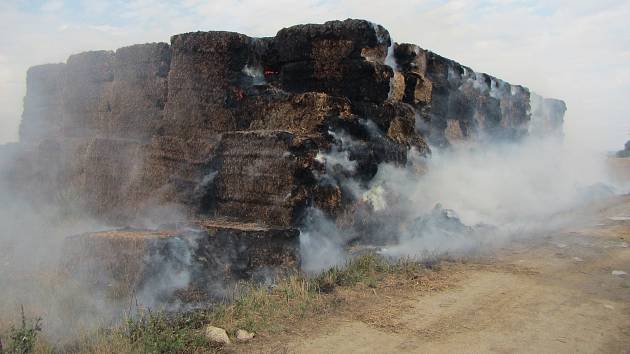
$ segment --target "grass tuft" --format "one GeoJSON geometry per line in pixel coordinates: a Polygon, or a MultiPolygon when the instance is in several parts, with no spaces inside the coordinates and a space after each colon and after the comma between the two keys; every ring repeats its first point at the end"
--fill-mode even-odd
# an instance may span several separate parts
{"type": "Polygon", "coordinates": [[[21,322],[19,327],[11,326],[8,337],[9,339],[7,348],[5,349],[2,344],[2,339],[0,336],[0,353],[17,353],[24,354],[33,352],[38,335],[41,330],[41,318],[37,318],[29,321],[25,316],[23,307],[21,307],[21,322]]]}
{"type": "Polygon", "coordinates": [[[192,352],[200,351],[211,346],[203,334],[201,329],[205,321],[205,315],[193,312],[177,315],[173,315],[169,316],[163,312],[146,311],[141,313],[134,318],[129,318],[120,330],[125,338],[140,351],[150,353],[169,353],[192,352]]]}

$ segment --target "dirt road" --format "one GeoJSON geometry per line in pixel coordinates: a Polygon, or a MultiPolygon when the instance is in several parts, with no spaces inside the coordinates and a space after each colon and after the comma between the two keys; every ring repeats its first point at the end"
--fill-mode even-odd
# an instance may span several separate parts
{"type": "Polygon", "coordinates": [[[334,316],[301,329],[297,327],[294,335],[282,336],[252,350],[259,352],[332,353],[630,353],[630,276],[630,252],[630,214],[630,195],[594,208],[595,217],[584,221],[582,225],[539,237],[534,241],[512,244],[481,261],[453,265],[442,271],[451,273],[448,289],[428,293],[413,293],[395,298],[374,292],[373,297],[343,314],[334,316]]]}

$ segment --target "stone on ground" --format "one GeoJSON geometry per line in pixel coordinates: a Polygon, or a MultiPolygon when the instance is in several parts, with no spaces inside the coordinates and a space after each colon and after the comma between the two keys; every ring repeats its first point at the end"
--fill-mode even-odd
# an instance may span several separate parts
{"type": "Polygon", "coordinates": [[[254,338],[255,334],[256,333],[245,331],[247,330],[239,329],[238,329],[236,333],[236,337],[237,341],[243,342],[248,341],[254,338]]]}
{"type": "Polygon", "coordinates": [[[208,325],[205,330],[205,335],[207,339],[211,342],[215,344],[219,344],[223,345],[232,344],[225,330],[221,328],[208,325]]]}

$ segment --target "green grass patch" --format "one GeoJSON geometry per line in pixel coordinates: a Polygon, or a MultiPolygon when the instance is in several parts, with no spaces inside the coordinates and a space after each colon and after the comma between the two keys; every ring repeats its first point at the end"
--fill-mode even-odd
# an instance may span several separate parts
{"type": "Polygon", "coordinates": [[[8,335],[4,338],[0,335],[0,354],[9,353],[29,353],[33,352],[38,335],[41,330],[41,318],[31,319],[27,319],[24,314],[24,310],[22,306],[21,311],[21,321],[19,326],[12,326],[9,330],[8,335]]]}

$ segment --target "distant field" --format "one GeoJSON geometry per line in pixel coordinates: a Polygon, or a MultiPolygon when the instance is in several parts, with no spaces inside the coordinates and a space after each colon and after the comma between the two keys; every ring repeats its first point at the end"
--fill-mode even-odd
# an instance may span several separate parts
{"type": "Polygon", "coordinates": [[[630,183],[630,157],[626,158],[608,157],[608,167],[611,175],[615,182],[622,183],[630,183]]]}

